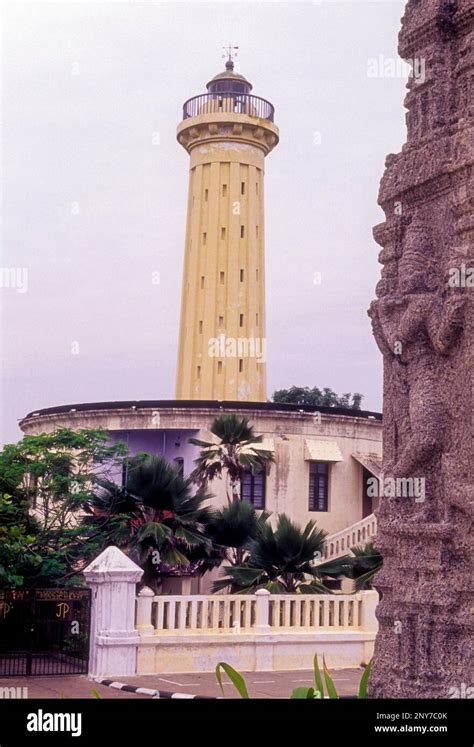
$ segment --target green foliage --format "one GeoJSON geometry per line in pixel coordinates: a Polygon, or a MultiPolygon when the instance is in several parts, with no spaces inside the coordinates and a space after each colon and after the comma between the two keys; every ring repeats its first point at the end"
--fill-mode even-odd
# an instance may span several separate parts
{"type": "Polygon", "coordinates": [[[92,529],[106,522],[102,530],[108,544],[115,544],[122,548],[144,568],[144,583],[156,588],[159,583],[161,574],[188,569],[199,549],[203,555],[211,555],[211,543],[205,532],[209,517],[209,510],[202,505],[209,497],[202,487],[194,492],[192,480],[183,477],[176,466],[171,464],[163,457],[141,453],[127,460],[127,476],[125,490],[112,483],[103,484],[102,490],[95,495],[88,508],[90,516],[83,523],[92,529]]]}
{"type": "Polygon", "coordinates": [[[320,567],[327,575],[331,575],[336,578],[341,578],[345,577],[354,580],[354,591],[357,592],[366,589],[372,588],[372,581],[377,572],[381,569],[383,562],[382,556],[375,549],[372,543],[368,542],[363,546],[355,546],[351,548],[352,556],[345,555],[335,559],[320,567]]]}
{"type": "Polygon", "coordinates": [[[320,557],[327,534],[324,530],[318,528],[315,522],[311,520],[302,530],[285,515],[278,516],[277,527],[273,528],[269,523],[262,524],[257,535],[247,543],[248,560],[239,566],[227,566],[223,568],[224,577],[214,583],[213,592],[230,586],[232,592],[247,593],[263,587],[273,593],[331,593],[320,580],[321,574],[319,567],[314,565],[315,558],[320,557]]]}
{"type": "MultiPolygon", "coordinates": [[[[313,666],[315,682],[315,687],[298,687],[293,690],[290,699],[321,699],[326,697],[330,699],[338,699],[339,697],[323,656],[323,665],[324,681],[326,685],[327,695],[324,694],[324,688],[318,661],[317,655],[314,655],[313,666]]],[[[243,676],[229,665],[224,662],[219,662],[216,668],[216,677],[223,696],[225,697],[225,692],[223,687],[221,669],[226,673],[239,694],[243,698],[247,699],[250,697],[243,676]]],[[[369,662],[364,671],[360,681],[358,698],[363,699],[367,697],[367,689],[371,668],[371,662],[369,662]]]]}
{"type": "Polygon", "coordinates": [[[212,540],[214,552],[219,565],[225,559],[233,565],[240,565],[249,558],[248,544],[260,534],[270,515],[265,512],[258,513],[252,504],[246,501],[236,501],[221,509],[210,509],[208,521],[206,527],[206,535],[212,540]]]}
{"type": "Polygon", "coordinates": [[[293,690],[290,699],[315,699],[321,697],[319,693],[312,688],[304,687],[298,687],[293,690]]]}
{"type": "MultiPolygon", "coordinates": [[[[96,691],[98,690],[94,688],[91,690],[93,698],[98,699],[102,699],[102,697],[98,691],[96,691]]],[[[61,699],[66,699],[66,697],[63,691],[61,691],[59,697],[61,699]]]]}
{"type": "Polygon", "coordinates": [[[363,395],[359,393],[350,394],[346,393],[339,396],[334,391],[329,388],[320,389],[316,387],[301,387],[293,386],[288,389],[283,389],[275,391],[273,395],[273,401],[281,403],[317,406],[338,407],[360,410],[363,395]]]}
{"type": "Polygon", "coordinates": [[[319,693],[319,697],[324,698],[324,689],[320,671],[319,667],[317,653],[313,660],[313,669],[316,688],[317,692],[319,693]]]}
{"type": "Polygon", "coordinates": [[[229,482],[230,493],[228,492],[229,502],[240,500],[240,482],[245,472],[250,471],[254,474],[263,470],[274,460],[273,454],[268,450],[257,448],[262,441],[262,436],[256,436],[247,418],[241,418],[234,414],[224,414],[215,419],[210,429],[216,440],[211,442],[193,438],[189,438],[189,443],[201,447],[201,451],[195,462],[195,469],[190,477],[200,485],[204,485],[216,478],[221,478],[225,474],[229,482]]]}
{"type": "Polygon", "coordinates": [[[37,554],[33,548],[35,538],[33,522],[29,516],[27,502],[19,500],[15,502],[14,497],[4,494],[0,494],[0,587],[15,587],[22,586],[26,575],[35,571],[41,563],[41,556],[37,554]]]}
{"type": "Polygon", "coordinates": [[[107,434],[99,430],[86,429],[75,432],[67,429],[58,429],[54,433],[26,436],[17,444],[7,444],[0,454],[0,587],[47,585],[81,582],[77,576],[85,565],[100,549],[100,536],[85,536],[78,517],[104,478],[112,471],[118,469],[125,450],[124,444],[109,445],[107,434]]]}
{"type": "Polygon", "coordinates": [[[370,675],[372,663],[372,659],[365,669],[360,682],[359,689],[358,698],[363,699],[367,698],[368,683],[370,675]]]}
{"type": "Polygon", "coordinates": [[[372,582],[374,577],[381,568],[383,564],[383,558],[375,549],[372,543],[368,542],[362,547],[352,547],[351,550],[355,557],[351,561],[353,575],[349,577],[354,578],[354,591],[358,592],[364,589],[368,589],[372,588],[372,582]]]}
{"type": "MultiPolygon", "coordinates": [[[[333,681],[331,677],[328,669],[323,655],[323,666],[324,678],[328,695],[332,699],[337,699],[338,695],[333,681]]],[[[315,668],[318,667],[317,660],[316,656],[316,661],[315,668]]]]}
{"type": "Polygon", "coordinates": [[[249,699],[249,696],[245,682],[242,676],[228,664],[224,662],[219,662],[216,667],[215,674],[223,696],[225,696],[222,680],[221,669],[226,673],[239,694],[244,699],[249,699]]]}

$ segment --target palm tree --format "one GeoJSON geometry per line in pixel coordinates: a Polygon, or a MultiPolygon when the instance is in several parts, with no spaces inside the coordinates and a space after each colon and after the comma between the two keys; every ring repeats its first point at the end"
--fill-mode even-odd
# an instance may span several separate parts
{"type": "Polygon", "coordinates": [[[253,505],[246,501],[233,501],[230,505],[220,509],[211,510],[206,528],[206,533],[213,543],[213,549],[220,561],[226,560],[233,566],[238,566],[245,562],[248,558],[247,546],[251,540],[256,539],[269,518],[270,514],[263,512],[257,513],[253,505]]]}
{"type": "Polygon", "coordinates": [[[354,581],[354,592],[372,588],[372,581],[377,572],[381,569],[383,562],[382,556],[375,549],[372,543],[368,542],[363,546],[356,546],[349,548],[354,555],[345,555],[334,559],[323,566],[319,566],[320,569],[325,569],[326,575],[330,575],[336,578],[348,578],[354,581]]]}
{"type": "Polygon", "coordinates": [[[315,565],[315,559],[321,556],[327,534],[324,530],[318,528],[315,522],[311,520],[302,530],[285,515],[281,514],[275,529],[267,522],[261,527],[259,533],[247,545],[249,559],[240,566],[228,566],[224,568],[225,577],[215,582],[213,592],[229,587],[232,592],[243,593],[252,592],[259,588],[264,588],[273,593],[331,593],[319,579],[324,576],[319,567],[315,565]]]}
{"type": "Polygon", "coordinates": [[[354,583],[355,591],[359,591],[363,589],[369,589],[373,588],[372,582],[375,575],[381,568],[383,564],[383,559],[379,552],[374,548],[373,544],[369,542],[362,547],[357,546],[350,549],[354,554],[353,562],[354,576],[354,583]]]}
{"type": "Polygon", "coordinates": [[[227,475],[230,489],[227,493],[229,504],[240,500],[240,483],[245,473],[250,470],[254,474],[263,470],[274,460],[272,452],[257,447],[262,441],[262,436],[256,436],[247,418],[241,418],[234,414],[225,414],[216,418],[211,426],[210,431],[218,439],[215,443],[193,438],[188,439],[190,443],[201,447],[201,451],[195,462],[196,466],[191,476],[194,481],[203,486],[217,477],[222,478],[223,473],[227,475]]]}
{"type": "Polygon", "coordinates": [[[145,570],[144,582],[156,588],[160,572],[172,569],[186,569],[192,561],[192,556],[198,548],[203,554],[210,552],[211,544],[205,533],[205,526],[208,520],[208,509],[202,505],[210,496],[201,488],[193,495],[191,478],[186,479],[180,474],[179,469],[160,456],[139,454],[128,461],[126,483],[124,489],[112,483],[103,483],[101,491],[96,494],[89,508],[90,516],[83,521],[93,528],[99,524],[105,525],[106,544],[114,543],[126,549],[131,556],[136,558],[145,570]]]}

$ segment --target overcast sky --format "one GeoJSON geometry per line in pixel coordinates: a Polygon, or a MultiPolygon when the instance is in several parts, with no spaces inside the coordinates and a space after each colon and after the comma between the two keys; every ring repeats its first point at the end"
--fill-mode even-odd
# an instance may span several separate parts
{"type": "Polygon", "coordinates": [[[381,409],[381,357],[373,340],[367,312],[380,271],[371,228],[384,219],[376,198],[386,154],[398,151],[405,139],[403,77],[368,76],[369,59],[396,59],[397,38],[404,2],[317,1],[313,2],[49,2],[5,4],[2,11],[2,65],[3,193],[2,268],[18,268],[18,288],[1,287],[3,352],[2,441],[20,438],[17,420],[32,409],[84,401],[174,397],[187,186],[188,156],[174,138],[186,98],[205,92],[205,83],[223,68],[222,45],[229,41],[239,45],[239,69],[254,85],[253,93],[273,102],[281,141],[266,161],[267,372],[269,397],[276,388],[307,384],[364,394],[366,409],[381,409]],[[322,284],[314,284],[314,274],[320,272],[322,284]]]}

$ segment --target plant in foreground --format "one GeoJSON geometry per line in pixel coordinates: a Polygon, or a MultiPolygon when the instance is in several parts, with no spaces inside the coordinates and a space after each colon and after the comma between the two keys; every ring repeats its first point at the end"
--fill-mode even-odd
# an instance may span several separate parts
{"type": "MultiPolygon", "coordinates": [[[[315,687],[299,687],[294,689],[290,697],[292,699],[321,699],[326,697],[331,699],[335,699],[339,698],[337,691],[326,664],[324,656],[323,657],[323,665],[324,683],[319,667],[318,658],[315,654],[313,663],[315,687]],[[327,696],[324,692],[324,684],[326,685],[327,696]]],[[[219,662],[216,667],[215,674],[223,696],[225,697],[222,681],[222,670],[226,673],[242,699],[250,699],[245,681],[242,675],[225,662],[219,662]]],[[[360,681],[358,696],[359,699],[365,699],[367,696],[368,681],[371,668],[371,662],[369,662],[364,671],[360,681]]]]}

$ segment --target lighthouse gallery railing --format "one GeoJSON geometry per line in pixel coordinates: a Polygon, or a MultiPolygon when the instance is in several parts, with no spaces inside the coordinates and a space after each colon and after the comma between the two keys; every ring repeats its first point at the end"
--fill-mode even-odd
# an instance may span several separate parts
{"type": "Polygon", "coordinates": [[[253,117],[274,121],[274,108],[272,104],[263,98],[249,94],[240,94],[233,92],[222,92],[216,93],[198,95],[186,101],[183,107],[183,119],[185,119],[203,114],[216,113],[229,113],[244,114],[253,117]]]}

